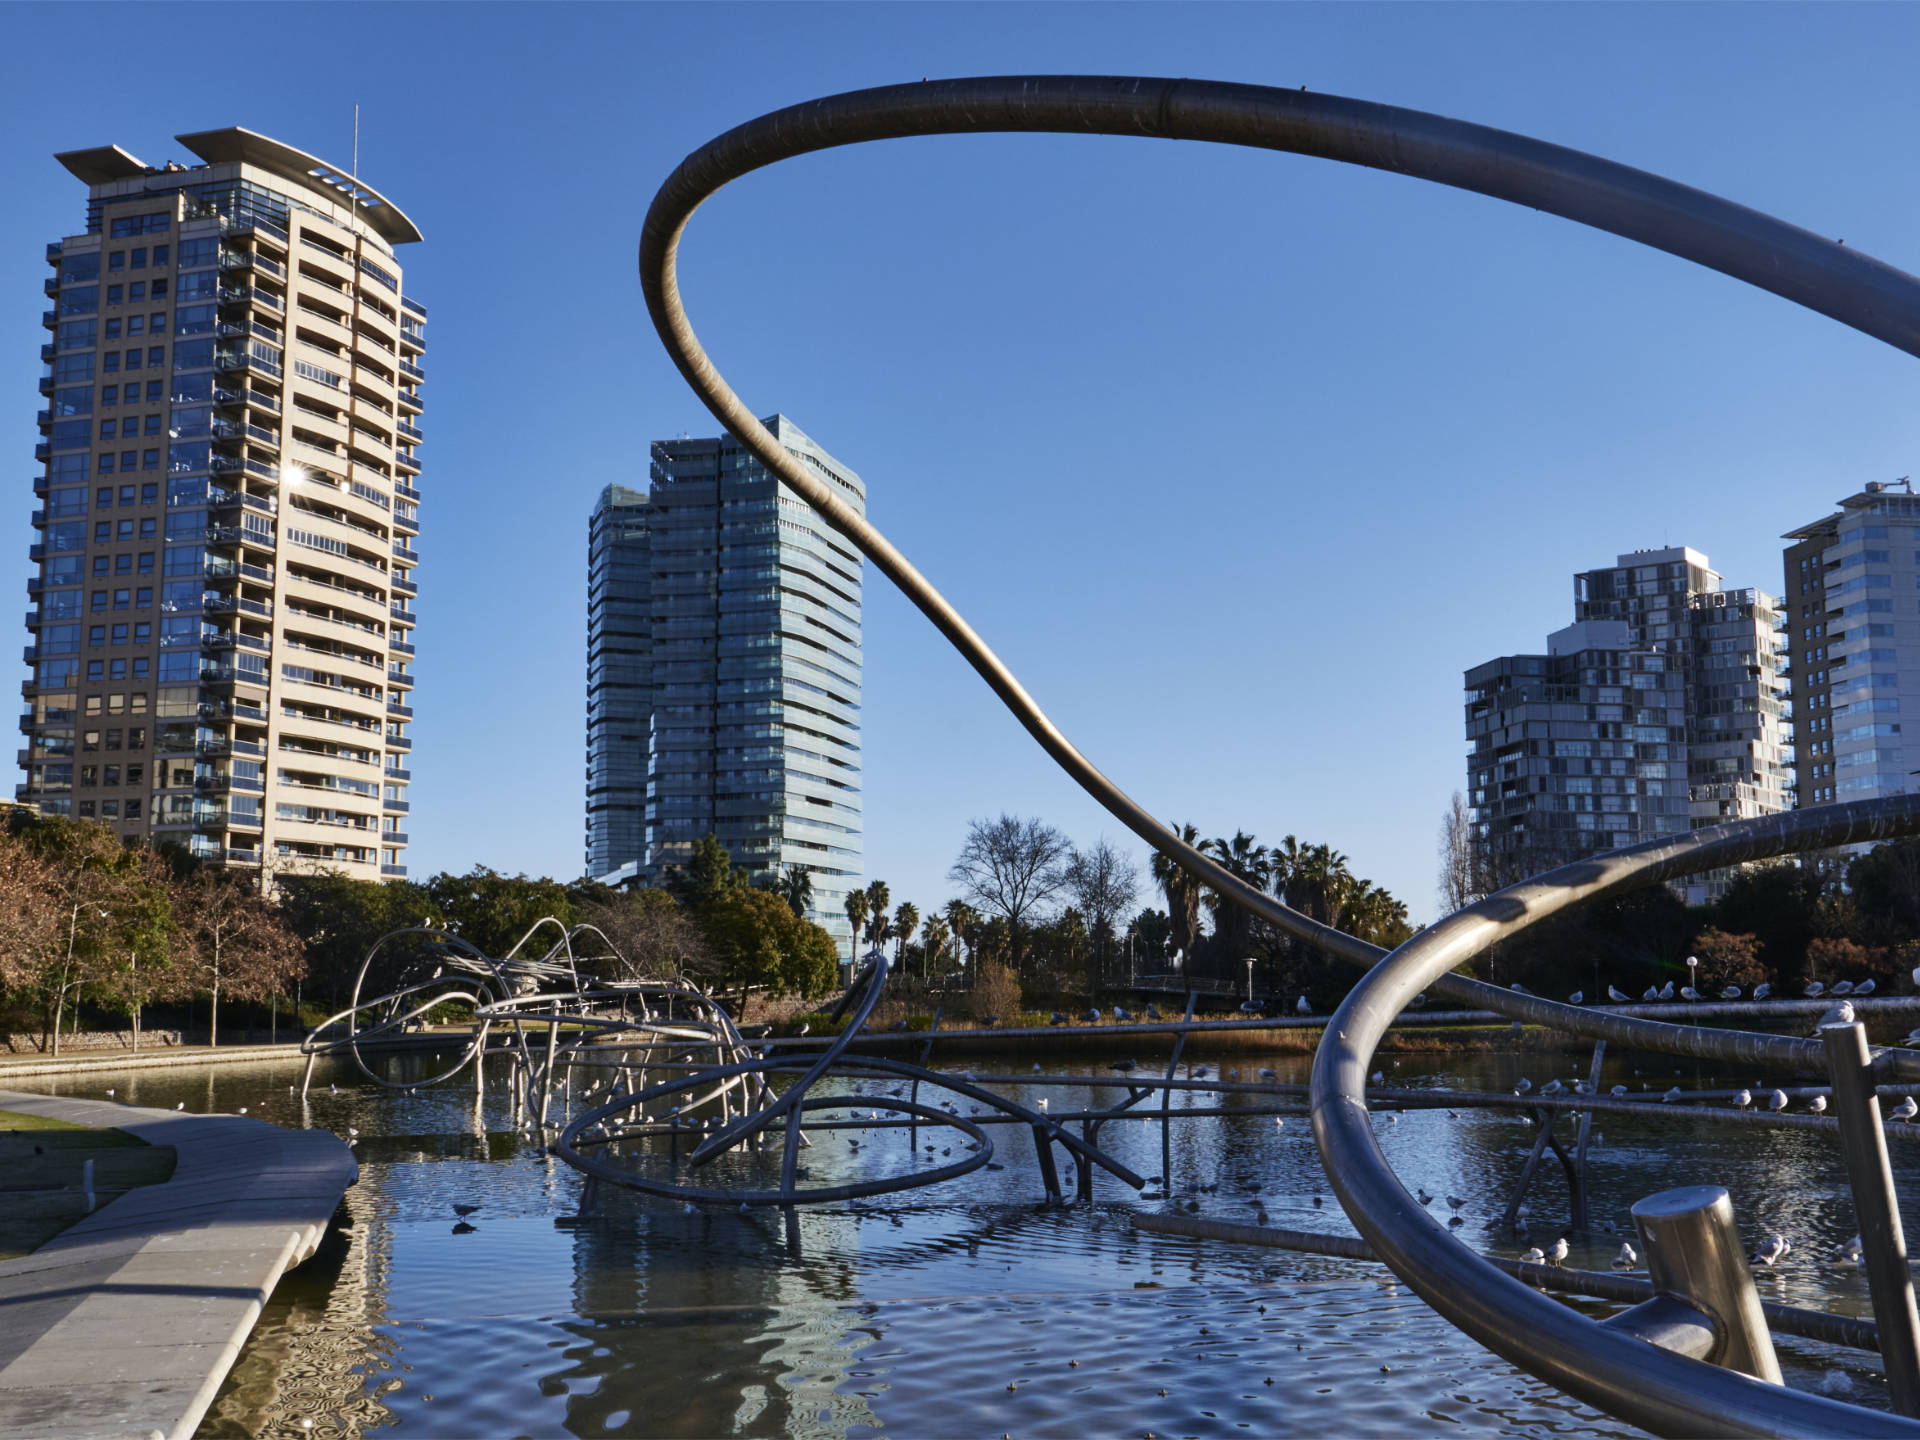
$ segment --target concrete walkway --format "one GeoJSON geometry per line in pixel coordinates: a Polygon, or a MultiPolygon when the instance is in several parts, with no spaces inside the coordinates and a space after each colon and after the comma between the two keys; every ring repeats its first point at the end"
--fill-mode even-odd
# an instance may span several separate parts
{"type": "Polygon", "coordinates": [[[0,1435],[189,1437],[212,1401],[282,1273],[315,1253],[336,1206],[359,1172],[351,1152],[329,1131],[290,1131],[246,1117],[188,1114],[0,1090],[0,1107],[99,1128],[113,1127],[177,1152],[176,1170],[168,1183],[128,1191],[27,1257],[0,1262],[0,1435]]]}
{"type": "Polygon", "coordinates": [[[0,1085],[9,1078],[100,1071],[184,1067],[303,1059],[298,1039],[277,1045],[187,1046],[154,1047],[136,1052],[125,1050],[89,1050],[65,1053],[57,1057],[31,1052],[0,1054],[0,1085]]]}

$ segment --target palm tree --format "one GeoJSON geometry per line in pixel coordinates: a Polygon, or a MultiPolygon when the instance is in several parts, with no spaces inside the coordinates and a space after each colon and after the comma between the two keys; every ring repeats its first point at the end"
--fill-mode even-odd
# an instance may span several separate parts
{"type": "Polygon", "coordinates": [[[869,913],[867,896],[865,890],[853,890],[848,893],[845,900],[845,912],[852,928],[852,959],[857,963],[860,956],[860,941],[869,913]]]}
{"type": "Polygon", "coordinates": [[[870,945],[875,949],[881,949],[891,934],[892,928],[888,915],[884,910],[878,910],[868,920],[868,936],[870,945]]]}
{"type": "Polygon", "coordinates": [[[922,928],[923,944],[923,976],[932,973],[949,937],[949,923],[936,913],[927,917],[922,928]]]}
{"type": "Polygon", "coordinates": [[[785,869],[777,890],[789,906],[796,918],[805,919],[812,904],[813,889],[810,871],[802,866],[788,865],[785,869]]]}
{"type": "Polygon", "coordinates": [[[904,901],[895,909],[893,926],[896,949],[895,961],[897,966],[900,962],[906,945],[918,928],[920,917],[917,908],[909,901],[904,901]]]}
{"type": "Polygon", "coordinates": [[[870,918],[870,943],[878,944],[885,933],[889,899],[889,888],[884,880],[874,879],[865,890],[870,918]]]}
{"type": "MultiPolygon", "coordinates": [[[[1269,851],[1246,832],[1237,830],[1231,842],[1218,838],[1200,843],[1198,848],[1232,874],[1257,890],[1265,891],[1272,875],[1272,863],[1269,851]]],[[[1232,964],[1244,959],[1249,939],[1251,918],[1247,911],[1218,892],[1209,889],[1206,893],[1206,903],[1214,921],[1214,932],[1224,952],[1220,958],[1232,964]]]]}
{"type": "MultiPolygon", "coordinates": [[[[1189,959],[1197,936],[1201,887],[1192,875],[1157,850],[1151,861],[1151,876],[1166,894],[1171,925],[1171,943],[1175,953],[1189,959]]],[[[1199,834],[1195,825],[1172,826],[1178,838],[1190,846],[1197,843],[1199,834]]]]}
{"type": "Polygon", "coordinates": [[[956,942],[964,943],[968,950],[967,960],[970,983],[977,971],[972,952],[976,927],[979,922],[979,914],[964,900],[956,898],[949,901],[944,910],[945,920],[950,933],[956,942]]]}

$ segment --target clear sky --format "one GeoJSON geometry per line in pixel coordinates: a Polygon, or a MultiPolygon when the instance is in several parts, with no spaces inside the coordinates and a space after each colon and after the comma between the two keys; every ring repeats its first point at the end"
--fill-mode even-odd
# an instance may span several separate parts
{"type": "MultiPolygon", "coordinates": [[[[804,159],[732,186],[696,217],[681,263],[689,311],[718,363],[757,411],[783,410],[867,480],[873,519],[956,602],[1092,759],[1167,819],[1329,843],[1432,919],[1437,822],[1464,773],[1460,671],[1496,654],[1533,649],[1571,617],[1571,574],[1634,548],[1691,543],[1736,584],[1780,590],[1779,536],[1866,482],[1916,471],[1913,360],[1766,294],[1565,221],[1408,179],[1284,155],[1113,139],[974,136],[899,142],[804,159]]],[[[651,193],[686,152],[743,119],[814,95],[929,76],[1077,70],[1298,84],[1518,130],[1672,176],[1920,269],[1912,138],[1920,132],[1920,8],[1887,6],[473,6],[12,6],[1,12],[0,390],[16,478],[0,572],[23,608],[44,242],[81,228],[85,191],[49,158],[55,150],[116,142],[151,163],[188,159],[173,134],[239,123],[345,165],[354,103],[362,105],[361,175],[410,213],[428,238],[405,255],[410,287],[429,307],[411,866],[416,875],[475,864],[573,877],[583,862],[585,516],[604,483],[644,484],[649,440],[714,428],[665,359],[646,319],[634,262],[651,193]]],[[[868,871],[925,909],[948,898],[945,875],[969,816],[1037,811],[1083,841],[1120,830],[1058,774],[935,634],[869,567],[864,740],[868,871]]]]}

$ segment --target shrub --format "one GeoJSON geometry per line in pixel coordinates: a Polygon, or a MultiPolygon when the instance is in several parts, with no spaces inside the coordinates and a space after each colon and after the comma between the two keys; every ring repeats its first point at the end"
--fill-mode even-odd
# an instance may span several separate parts
{"type": "Polygon", "coordinates": [[[970,998],[975,1017],[998,1016],[1004,1024],[1023,1012],[1022,987],[1010,968],[988,960],[981,965],[970,998]]]}

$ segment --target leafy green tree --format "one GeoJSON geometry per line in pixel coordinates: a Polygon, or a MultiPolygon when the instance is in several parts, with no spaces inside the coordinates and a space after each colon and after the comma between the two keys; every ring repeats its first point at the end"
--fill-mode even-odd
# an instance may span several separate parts
{"type": "Polygon", "coordinates": [[[735,886],[724,891],[698,913],[698,921],[723,986],[739,990],[741,1019],[745,1018],[750,989],[762,989],[771,995],[796,994],[809,998],[825,993],[837,979],[837,953],[830,936],[822,928],[794,915],[782,899],[765,891],[735,886]]]}
{"type": "Polygon", "coordinates": [[[1882,844],[1856,858],[1848,868],[1847,877],[1859,938],[1875,944],[1896,945],[1920,939],[1920,840],[1908,839],[1882,844]]]}
{"type": "Polygon", "coordinates": [[[734,871],[730,854],[711,830],[696,843],[685,867],[672,867],[667,878],[667,889],[696,913],[724,894],[745,884],[745,873],[734,871]]]}
{"type": "Polygon", "coordinates": [[[344,1007],[358,973],[372,946],[384,935],[404,927],[442,923],[443,917],[427,887],[411,881],[379,882],[354,879],[331,872],[285,873],[274,876],[271,883],[287,927],[302,941],[308,964],[308,984],[318,993],[326,995],[333,1009],[344,1007]]]}
{"type": "MultiPolygon", "coordinates": [[[[552,879],[503,874],[483,865],[463,875],[436,874],[426,884],[434,909],[450,931],[490,956],[504,957],[543,918],[552,916],[564,926],[573,923],[573,906],[566,886],[552,879]]],[[[526,953],[538,957],[561,932],[553,931],[550,937],[535,936],[526,953]]]]}
{"type": "Polygon", "coordinates": [[[1796,994],[1807,976],[1807,947],[1814,938],[1833,933],[1822,877],[1813,869],[1786,860],[1744,867],[1710,911],[1714,927],[1730,934],[1750,934],[1757,937],[1759,962],[1774,978],[1774,983],[1796,994]]]}

